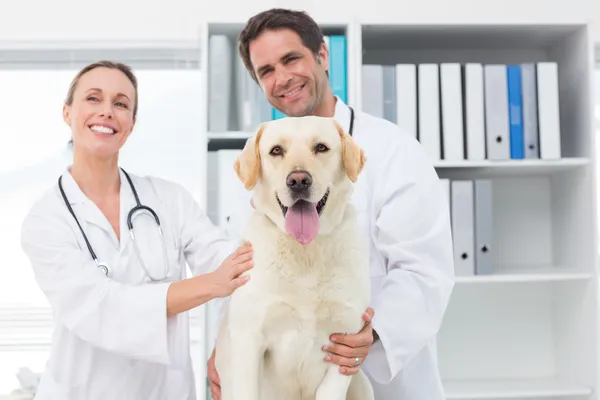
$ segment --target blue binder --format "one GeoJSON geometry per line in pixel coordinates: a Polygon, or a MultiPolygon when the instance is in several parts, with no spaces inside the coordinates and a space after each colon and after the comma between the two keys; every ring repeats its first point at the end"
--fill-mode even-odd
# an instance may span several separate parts
{"type": "Polygon", "coordinates": [[[520,65],[507,65],[507,72],[508,101],[509,111],[509,123],[510,159],[524,159],[523,111],[522,113],[521,73],[521,69],[520,65]]]}

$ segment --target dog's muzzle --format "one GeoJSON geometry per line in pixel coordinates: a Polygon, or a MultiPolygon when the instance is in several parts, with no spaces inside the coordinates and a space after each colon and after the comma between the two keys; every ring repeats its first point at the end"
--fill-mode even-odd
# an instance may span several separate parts
{"type": "Polygon", "coordinates": [[[306,171],[297,170],[289,173],[286,179],[286,185],[293,199],[307,199],[310,197],[310,193],[312,186],[313,181],[310,173],[306,171]]]}

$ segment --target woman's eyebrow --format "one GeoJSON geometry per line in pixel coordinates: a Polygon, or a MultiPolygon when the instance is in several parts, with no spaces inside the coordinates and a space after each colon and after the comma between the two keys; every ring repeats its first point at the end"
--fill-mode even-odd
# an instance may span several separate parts
{"type": "MultiPolygon", "coordinates": [[[[103,91],[99,88],[91,88],[86,91],[86,92],[97,91],[101,92],[103,91]]],[[[118,92],[117,97],[124,97],[131,101],[128,96],[123,93],[119,93],[118,92]]]]}

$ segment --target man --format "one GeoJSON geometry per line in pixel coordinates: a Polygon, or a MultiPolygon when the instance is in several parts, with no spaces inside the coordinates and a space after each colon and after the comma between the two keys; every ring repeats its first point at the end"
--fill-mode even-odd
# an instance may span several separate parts
{"type": "MultiPolygon", "coordinates": [[[[331,348],[324,351],[332,355],[331,361],[339,365],[341,373],[352,374],[358,372],[354,362],[356,356],[362,357],[362,367],[373,384],[377,400],[441,400],[445,398],[437,366],[436,339],[454,284],[453,256],[448,203],[434,168],[420,144],[412,137],[390,122],[357,111],[352,119],[352,110],[331,92],[327,73],[329,64],[328,53],[319,26],[305,13],[282,9],[271,9],[251,17],[239,38],[239,52],[250,74],[261,87],[271,105],[290,117],[313,115],[335,118],[365,151],[367,161],[357,183],[351,200],[357,209],[360,227],[369,241],[373,315],[370,309],[365,329],[356,335],[333,335],[340,341],[331,348]]],[[[214,351],[208,365],[212,396],[219,399],[219,381],[214,366],[214,351]]]]}

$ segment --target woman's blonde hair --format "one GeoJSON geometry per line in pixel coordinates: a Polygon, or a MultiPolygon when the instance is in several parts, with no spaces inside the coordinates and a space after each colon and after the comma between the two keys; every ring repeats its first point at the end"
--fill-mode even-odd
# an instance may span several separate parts
{"type": "Polygon", "coordinates": [[[102,60],[90,64],[81,69],[73,79],[71,83],[65,100],[65,104],[70,106],[73,101],[73,96],[80,78],[86,73],[96,68],[103,67],[105,68],[116,69],[124,73],[131,82],[135,90],[135,94],[133,114],[133,119],[136,119],[138,108],[138,85],[136,77],[129,66],[123,63],[106,60],[102,60]]]}

